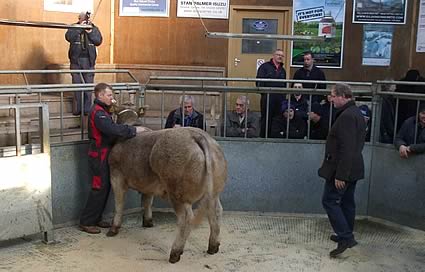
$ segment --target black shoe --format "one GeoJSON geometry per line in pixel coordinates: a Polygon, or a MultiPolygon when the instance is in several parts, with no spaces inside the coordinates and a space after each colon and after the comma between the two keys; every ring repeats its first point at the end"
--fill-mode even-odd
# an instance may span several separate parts
{"type": "Polygon", "coordinates": [[[339,241],[339,237],[337,235],[333,234],[330,236],[330,240],[336,243],[340,242],[339,241]]]}
{"type": "Polygon", "coordinates": [[[330,252],[330,257],[334,258],[341,254],[346,250],[349,248],[351,248],[357,245],[357,242],[354,239],[350,240],[342,240],[338,242],[338,247],[330,252]]]}

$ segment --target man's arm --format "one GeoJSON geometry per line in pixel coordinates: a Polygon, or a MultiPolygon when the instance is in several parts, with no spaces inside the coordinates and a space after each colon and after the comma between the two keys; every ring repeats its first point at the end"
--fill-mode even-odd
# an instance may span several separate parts
{"type": "Polygon", "coordinates": [[[65,38],[69,43],[78,42],[80,41],[80,35],[83,30],[81,29],[74,28],[69,28],[65,34],[65,38]]]}
{"type": "Polygon", "coordinates": [[[168,116],[166,121],[165,128],[173,128],[175,124],[175,120],[174,115],[175,115],[175,111],[174,110],[170,112],[168,116]]]}
{"type": "MultiPolygon", "coordinates": [[[[257,71],[257,73],[256,78],[266,78],[265,65],[266,64],[262,64],[257,71]]],[[[262,87],[264,86],[264,82],[256,82],[256,86],[258,87],[262,87]]]]}
{"type": "Polygon", "coordinates": [[[97,111],[94,119],[96,128],[97,128],[104,134],[108,136],[115,136],[125,138],[131,138],[135,136],[136,134],[136,127],[131,126],[122,124],[117,124],[112,121],[112,119],[103,112],[101,111],[97,111]]]}
{"type": "Polygon", "coordinates": [[[247,137],[259,137],[259,134],[260,130],[259,129],[260,125],[259,118],[252,113],[251,112],[252,116],[250,123],[248,123],[247,132],[247,137]]]}
{"type": "Polygon", "coordinates": [[[338,158],[335,179],[343,182],[349,181],[354,162],[354,158],[355,154],[354,151],[357,144],[356,134],[360,127],[358,127],[356,119],[353,115],[347,115],[341,114],[339,122],[344,125],[338,128],[337,135],[336,135],[338,143],[337,158],[338,158]]]}
{"type": "Polygon", "coordinates": [[[102,45],[101,44],[103,40],[100,30],[94,25],[92,25],[92,31],[87,33],[89,40],[96,46],[102,45]]]}
{"type": "MultiPolygon", "coordinates": [[[[326,78],[324,72],[322,70],[318,69],[318,80],[325,81],[326,81],[326,78]]],[[[321,84],[317,84],[317,89],[326,89],[327,85],[323,83],[319,83],[321,84]]]]}
{"type": "Polygon", "coordinates": [[[226,136],[235,137],[243,137],[242,133],[242,129],[237,127],[233,127],[232,124],[232,122],[229,114],[227,114],[226,125],[226,136]]]}
{"type": "Polygon", "coordinates": [[[425,153],[425,143],[421,143],[419,144],[414,144],[409,146],[409,151],[417,154],[425,153]]]}

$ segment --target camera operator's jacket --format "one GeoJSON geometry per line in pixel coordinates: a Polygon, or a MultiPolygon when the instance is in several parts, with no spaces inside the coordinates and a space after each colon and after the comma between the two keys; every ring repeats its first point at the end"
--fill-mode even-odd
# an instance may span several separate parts
{"type": "Polygon", "coordinates": [[[65,35],[66,40],[70,43],[70,47],[68,52],[68,56],[70,60],[71,64],[79,64],[78,59],[82,56],[84,56],[84,48],[86,48],[89,61],[91,67],[95,67],[95,62],[97,57],[96,46],[99,46],[102,42],[103,38],[98,28],[92,23],[92,31],[88,34],[84,29],[78,28],[69,28],[65,35]]]}

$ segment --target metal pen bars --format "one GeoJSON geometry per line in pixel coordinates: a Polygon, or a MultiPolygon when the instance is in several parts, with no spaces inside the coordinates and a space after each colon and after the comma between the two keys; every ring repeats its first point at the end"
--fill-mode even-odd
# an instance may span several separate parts
{"type": "MultiPolygon", "coordinates": [[[[64,142],[64,93],[69,92],[81,92],[81,106],[84,105],[84,91],[93,91],[95,83],[71,84],[30,84],[26,75],[33,74],[78,74],[81,78],[82,82],[84,82],[83,73],[108,74],[125,74],[132,81],[119,83],[109,83],[115,89],[113,90],[121,95],[122,90],[131,93],[140,93],[142,89],[140,84],[135,77],[129,70],[109,69],[102,70],[4,70],[0,71],[0,75],[22,75],[26,85],[0,85],[0,95],[13,95],[15,98],[15,103],[20,104],[20,95],[37,94],[39,102],[43,102],[42,94],[55,93],[60,93],[60,110],[59,114],[60,130],[60,141],[64,142]]],[[[84,107],[82,106],[80,116],[80,139],[84,140],[84,107]]],[[[138,104],[143,102],[139,99],[135,101],[138,104]]],[[[57,119],[57,117],[51,116],[50,119],[57,119]]],[[[16,114],[19,114],[17,110],[16,114]]]]}

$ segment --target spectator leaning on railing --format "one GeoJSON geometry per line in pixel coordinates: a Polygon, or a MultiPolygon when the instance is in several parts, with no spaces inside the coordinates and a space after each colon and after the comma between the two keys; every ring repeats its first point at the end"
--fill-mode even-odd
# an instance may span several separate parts
{"type": "Polygon", "coordinates": [[[400,154],[400,158],[408,158],[409,153],[425,153],[425,104],[422,104],[420,108],[418,117],[414,116],[407,119],[402,125],[400,130],[397,135],[395,142],[395,145],[400,154]],[[415,130],[416,132],[416,144],[415,141],[415,130]]]}
{"type": "Polygon", "coordinates": [[[235,137],[245,137],[245,135],[250,138],[259,136],[259,118],[253,113],[248,109],[249,103],[249,99],[245,96],[239,96],[236,100],[236,106],[235,111],[229,112],[227,113],[226,128],[226,136],[235,137]]]}

